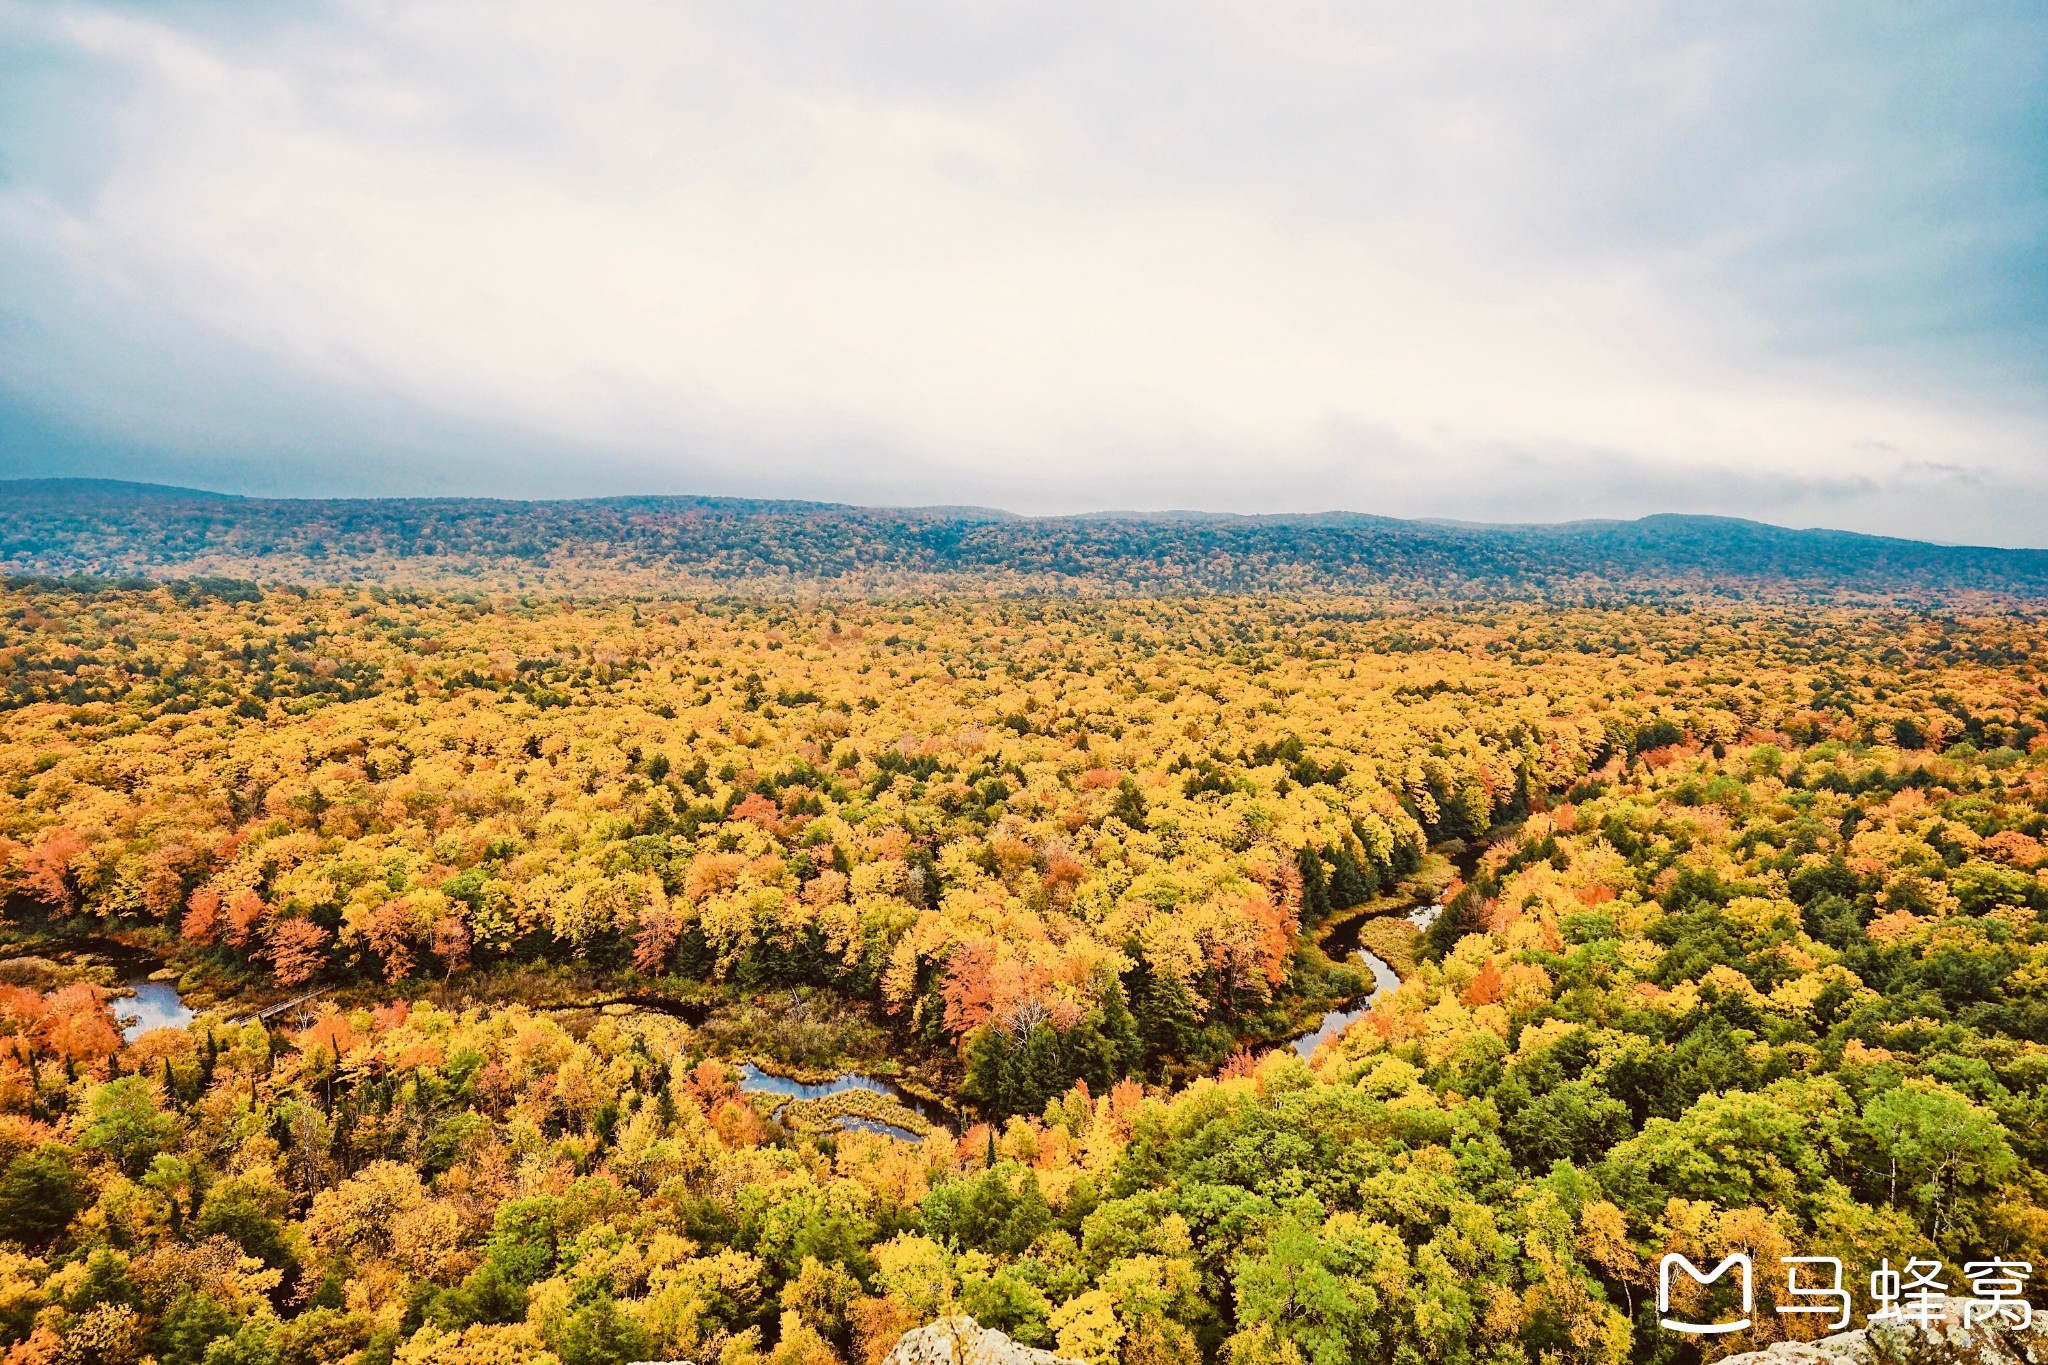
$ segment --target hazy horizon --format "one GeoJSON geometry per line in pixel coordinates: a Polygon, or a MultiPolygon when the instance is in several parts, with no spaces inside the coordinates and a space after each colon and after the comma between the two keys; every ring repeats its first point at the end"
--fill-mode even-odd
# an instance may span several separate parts
{"type": "Polygon", "coordinates": [[[42,483],[99,485],[240,500],[278,502],[382,501],[463,501],[546,504],[665,499],[769,504],[779,502],[856,511],[979,514],[994,520],[1103,520],[1172,521],[1360,518],[1477,530],[1556,529],[1577,526],[1624,525],[1662,518],[1741,522],[1789,532],[1872,536],[1956,549],[2033,550],[2048,547],[1946,539],[1927,536],[1896,536],[1822,524],[1797,524],[1757,517],[1667,509],[1620,517],[1595,516],[1546,520],[1486,520],[1448,516],[1393,517],[1367,509],[1340,507],[1302,508],[1247,512],[1188,507],[1100,507],[1053,513],[1031,513],[986,504],[869,502],[795,498],[772,498],[716,492],[641,492],[529,497],[473,493],[404,494],[270,494],[89,475],[0,476],[0,491],[13,484],[42,483]]]}

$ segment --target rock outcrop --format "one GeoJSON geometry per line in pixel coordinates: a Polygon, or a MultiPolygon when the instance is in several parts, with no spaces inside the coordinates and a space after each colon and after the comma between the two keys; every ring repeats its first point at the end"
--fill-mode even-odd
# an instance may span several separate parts
{"type": "Polygon", "coordinates": [[[887,1357],[884,1365],[1085,1365],[1080,1361],[1016,1343],[999,1331],[981,1328],[973,1319],[964,1315],[945,1318],[906,1333],[887,1357]]]}
{"type": "Polygon", "coordinates": [[[1726,1357],[1717,1365],[2048,1365],[2048,1312],[2022,1330],[2006,1319],[1963,1325],[1961,1300],[1951,1300],[1942,1317],[1927,1324],[1884,1325],[1849,1331],[1810,1342],[1778,1342],[1762,1350],[1726,1357]]]}

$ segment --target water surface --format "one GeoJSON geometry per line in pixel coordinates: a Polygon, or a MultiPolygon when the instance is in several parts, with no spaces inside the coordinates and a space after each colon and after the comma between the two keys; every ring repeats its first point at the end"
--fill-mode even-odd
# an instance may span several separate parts
{"type": "Polygon", "coordinates": [[[853,1115],[838,1115],[833,1121],[841,1131],[861,1131],[879,1134],[907,1142],[920,1142],[922,1138],[912,1131],[884,1122],[853,1115]]]}
{"type": "Polygon", "coordinates": [[[1348,1008],[1327,1012],[1316,1029],[1293,1040],[1293,1047],[1302,1058],[1310,1058],[1323,1042],[1336,1036],[1370,1011],[1374,1002],[1399,987],[1400,979],[1389,965],[1372,953],[1360,949],[1353,952],[1352,959],[1361,960],[1371,972],[1374,980],[1374,989],[1367,997],[1348,1008]]]}
{"type": "Polygon", "coordinates": [[[135,992],[134,997],[113,1002],[117,1016],[134,1018],[123,1029],[124,1040],[131,1041],[156,1027],[183,1027],[196,1017],[196,1011],[186,1005],[174,983],[144,979],[132,980],[126,984],[135,992]]]}
{"type": "Polygon", "coordinates": [[[934,1119],[929,1105],[886,1081],[859,1073],[846,1073],[826,1082],[808,1083],[766,1072],[749,1061],[741,1064],[740,1092],[777,1095],[788,1099],[819,1100],[835,1094],[856,1090],[866,1091],[896,1102],[927,1119],[934,1119]]]}

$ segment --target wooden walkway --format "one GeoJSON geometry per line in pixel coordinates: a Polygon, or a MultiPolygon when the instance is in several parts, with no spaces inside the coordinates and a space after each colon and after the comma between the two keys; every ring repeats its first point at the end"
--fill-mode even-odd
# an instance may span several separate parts
{"type": "Polygon", "coordinates": [[[267,1007],[252,1014],[234,1017],[229,1020],[230,1025],[243,1025],[253,1022],[263,1022],[298,1006],[303,1005],[335,989],[330,985],[267,1007]]]}

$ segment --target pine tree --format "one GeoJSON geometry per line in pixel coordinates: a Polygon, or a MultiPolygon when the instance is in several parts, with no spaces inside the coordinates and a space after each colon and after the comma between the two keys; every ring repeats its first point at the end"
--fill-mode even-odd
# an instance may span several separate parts
{"type": "Polygon", "coordinates": [[[1146,805],[1142,791],[1129,775],[1125,775],[1119,783],[1116,795],[1112,803],[1110,814],[1133,830],[1143,831],[1147,828],[1146,805]]]}
{"type": "Polygon", "coordinates": [[[1332,869],[1329,887],[1329,902],[1334,910],[1343,910],[1352,908],[1369,901],[1376,888],[1367,878],[1347,848],[1340,842],[1329,855],[1332,869]]]}
{"type": "Polygon", "coordinates": [[[1128,976],[1130,1006],[1147,1061],[1156,1064],[1167,1059],[1185,1056],[1197,1031],[1197,1017],[1193,1001],[1184,987],[1175,977],[1155,975],[1134,944],[1130,951],[1137,964],[1128,976]]]}
{"type": "Polygon", "coordinates": [[[1097,972],[1095,981],[1096,993],[1101,1008],[1101,1018],[1098,1028],[1108,1054],[1106,1059],[1113,1075],[1095,1078],[1097,1085],[1104,1088],[1112,1081],[1138,1072],[1144,1064],[1144,1044],[1134,1015],[1128,1006],[1122,986],[1113,974],[1104,969],[1097,972]]]}
{"type": "Polygon", "coordinates": [[[1302,921],[1305,926],[1316,924],[1327,918],[1332,908],[1322,857],[1313,849],[1303,847],[1296,857],[1302,880],[1302,921]]]}

